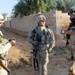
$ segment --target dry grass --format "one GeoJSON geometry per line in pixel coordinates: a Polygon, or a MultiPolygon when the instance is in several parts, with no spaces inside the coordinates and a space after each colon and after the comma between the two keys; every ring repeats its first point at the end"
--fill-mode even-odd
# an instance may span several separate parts
{"type": "Polygon", "coordinates": [[[13,65],[18,66],[28,65],[32,65],[31,60],[30,62],[30,57],[29,53],[26,52],[21,50],[22,49],[18,49],[17,46],[15,46],[11,48],[9,54],[8,52],[7,58],[10,59],[9,63],[11,64],[9,64],[11,68],[13,65]],[[28,55],[29,55],[29,56],[28,57],[28,55]]]}

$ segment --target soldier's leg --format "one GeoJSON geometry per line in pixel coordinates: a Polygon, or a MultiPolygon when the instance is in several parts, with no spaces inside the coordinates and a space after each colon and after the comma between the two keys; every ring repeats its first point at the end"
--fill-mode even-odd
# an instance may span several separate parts
{"type": "Polygon", "coordinates": [[[73,58],[72,50],[69,45],[68,47],[67,45],[67,58],[66,56],[68,63],[68,72],[69,74],[67,75],[72,75],[72,66],[73,62],[72,58],[73,58]]]}
{"type": "Polygon", "coordinates": [[[66,58],[69,63],[72,59],[73,61],[72,49],[69,47],[67,47],[67,54],[66,58]]]}
{"type": "Polygon", "coordinates": [[[73,75],[75,75],[75,45],[72,44],[71,47],[71,54],[73,57],[73,58],[72,62],[70,66],[70,70],[72,74],[73,75]]]}
{"type": "Polygon", "coordinates": [[[47,67],[49,60],[49,59],[47,51],[44,55],[43,53],[43,61],[41,63],[41,67],[42,75],[47,75],[48,71],[47,67]]]}
{"type": "MultiPolygon", "coordinates": [[[[73,66],[72,66],[73,67],[73,75],[75,75],[75,49],[74,49],[75,47],[73,48],[73,56],[74,56],[73,66]]],[[[74,45],[75,46],[75,45],[74,45]]]]}
{"type": "Polygon", "coordinates": [[[73,75],[72,68],[73,70],[72,64],[73,66],[73,61],[69,61],[71,62],[68,62],[68,73],[69,75],[73,75]]]}

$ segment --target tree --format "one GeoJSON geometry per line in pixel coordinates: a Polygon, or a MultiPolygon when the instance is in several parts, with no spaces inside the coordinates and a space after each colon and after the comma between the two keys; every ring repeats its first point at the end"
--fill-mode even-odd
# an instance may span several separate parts
{"type": "Polygon", "coordinates": [[[63,12],[67,12],[70,8],[75,6],[75,0],[18,0],[18,3],[14,6],[13,11],[13,13],[15,17],[20,16],[22,17],[25,16],[32,14],[38,13],[39,12],[43,12],[41,13],[47,12],[51,10],[61,10],[63,12]]]}
{"type": "Polygon", "coordinates": [[[64,0],[61,2],[60,8],[62,11],[63,12],[67,11],[66,10],[66,5],[64,0]]]}
{"type": "Polygon", "coordinates": [[[49,4],[45,2],[47,1],[45,0],[18,0],[18,3],[14,6],[13,11],[14,15],[15,13],[15,17],[18,16],[24,16],[36,13],[40,12],[44,13],[44,12],[48,11],[49,7],[48,8],[49,4]]]}
{"type": "Polygon", "coordinates": [[[75,0],[58,0],[56,1],[57,3],[56,9],[58,10],[62,10],[60,11],[66,12],[70,9],[75,5],[75,0]]]}
{"type": "Polygon", "coordinates": [[[14,14],[15,17],[19,16],[22,17],[23,15],[27,15],[31,13],[29,12],[30,8],[27,4],[26,6],[26,2],[25,4],[22,0],[19,1],[21,2],[17,2],[19,3],[15,5],[13,11],[13,12],[15,15],[14,14]]]}
{"type": "Polygon", "coordinates": [[[57,6],[56,0],[47,0],[48,8],[47,6],[48,10],[46,11],[55,10],[56,8],[56,4],[57,6]]]}

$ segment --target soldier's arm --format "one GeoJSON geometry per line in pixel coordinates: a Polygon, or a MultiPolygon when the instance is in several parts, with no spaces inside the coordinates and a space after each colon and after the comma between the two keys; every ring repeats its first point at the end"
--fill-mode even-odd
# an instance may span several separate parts
{"type": "Polygon", "coordinates": [[[72,35],[74,33],[73,30],[70,30],[64,33],[67,34],[72,35]]]}
{"type": "Polygon", "coordinates": [[[50,34],[51,34],[52,39],[51,46],[51,50],[55,45],[55,37],[53,31],[49,29],[50,34]]]}
{"type": "Polygon", "coordinates": [[[0,51],[0,54],[2,54],[6,52],[11,48],[11,45],[12,44],[8,43],[4,46],[3,45],[0,51]]]}
{"type": "Polygon", "coordinates": [[[7,52],[10,48],[16,44],[16,43],[15,39],[10,39],[8,43],[3,46],[2,47],[0,50],[0,54],[7,52]]]}
{"type": "Polygon", "coordinates": [[[32,30],[32,31],[28,33],[28,42],[32,44],[35,44],[34,41],[35,43],[34,38],[35,35],[33,33],[34,30],[32,30]]]}
{"type": "Polygon", "coordinates": [[[71,24],[69,25],[67,31],[66,29],[65,34],[70,34],[72,30],[73,26],[74,28],[75,26],[73,23],[69,23],[71,24]]]}
{"type": "Polygon", "coordinates": [[[70,30],[73,25],[71,22],[66,31],[66,32],[70,30]]]}
{"type": "Polygon", "coordinates": [[[71,30],[75,32],[75,26],[74,26],[70,28],[72,29],[71,30]]]}
{"type": "Polygon", "coordinates": [[[71,35],[75,34],[75,27],[72,26],[70,29],[71,30],[66,31],[65,34],[70,34],[71,35]]]}

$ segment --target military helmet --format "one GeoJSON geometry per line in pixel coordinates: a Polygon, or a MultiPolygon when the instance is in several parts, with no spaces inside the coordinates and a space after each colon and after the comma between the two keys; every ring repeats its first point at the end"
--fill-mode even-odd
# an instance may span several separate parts
{"type": "Polygon", "coordinates": [[[43,20],[46,20],[46,17],[43,15],[39,15],[37,18],[38,22],[37,20],[38,23],[43,20]]]}
{"type": "Polygon", "coordinates": [[[75,15],[75,9],[72,9],[68,10],[68,15],[72,14],[75,15]]]}

